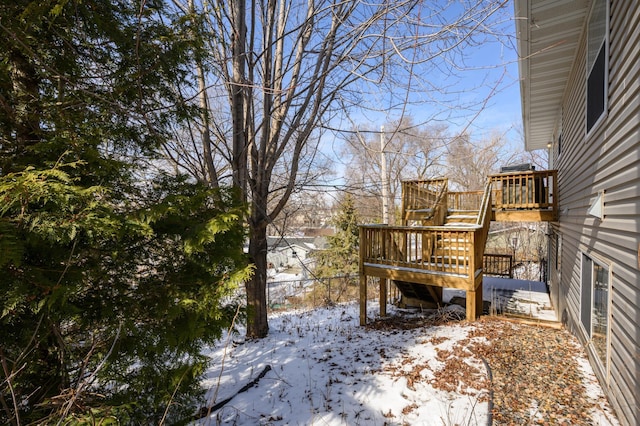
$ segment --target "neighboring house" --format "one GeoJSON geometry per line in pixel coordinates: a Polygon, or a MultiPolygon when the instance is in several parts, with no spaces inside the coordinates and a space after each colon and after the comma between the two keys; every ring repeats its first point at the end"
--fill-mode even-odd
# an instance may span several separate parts
{"type": "Polygon", "coordinates": [[[293,267],[301,267],[302,263],[305,262],[311,253],[316,250],[325,248],[326,240],[324,237],[268,237],[268,247],[267,260],[269,267],[277,270],[281,270],[293,267]]]}
{"type": "Polygon", "coordinates": [[[640,82],[640,0],[559,0],[549,1],[515,0],[515,4],[525,141],[527,150],[550,149],[550,169],[558,169],[558,221],[551,224],[549,275],[552,301],[558,314],[570,331],[579,337],[588,352],[590,361],[620,421],[628,425],[640,425],[640,82]]]}

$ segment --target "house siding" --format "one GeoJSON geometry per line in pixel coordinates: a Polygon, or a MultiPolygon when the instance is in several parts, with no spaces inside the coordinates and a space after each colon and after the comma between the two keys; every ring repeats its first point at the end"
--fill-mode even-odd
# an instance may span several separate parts
{"type": "Polygon", "coordinates": [[[552,151],[552,163],[558,170],[559,221],[553,224],[553,232],[562,236],[561,271],[555,270],[555,264],[551,265],[551,286],[557,286],[558,298],[556,309],[571,330],[587,344],[587,337],[580,321],[581,261],[583,252],[609,265],[611,273],[610,309],[609,314],[610,345],[608,369],[599,362],[592,348],[588,347],[593,366],[621,422],[630,425],[640,424],[640,275],[639,271],[640,213],[640,1],[612,1],[610,5],[608,104],[606,117],[587,136],[585,123],[586,107],[586,33],[582,38],[563,100],[561,121],[557,127],[562,129],[562,150],[558,153],[557,144],[552,151]],[[605,216],[603,220],[588,215],[587,211],[600,191],[605,191],[605,216]]]}

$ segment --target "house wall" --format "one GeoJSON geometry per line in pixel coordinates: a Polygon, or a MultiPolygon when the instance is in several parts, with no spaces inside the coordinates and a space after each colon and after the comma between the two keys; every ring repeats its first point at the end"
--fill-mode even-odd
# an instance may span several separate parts
{"type": "Polygon", "coordinates": [[[585,122],[586,100],[586,37],[582,39],[565,94],[561,111],[558,111],[558,135],[562,131],[562,148],[560,153],[557,138],[552,149],[552,163],[558,170],[559,221],[553,225],[552,251],[557,247],[555,241],[561,239],[558,262],[550,262],[550,278],[558,315],[587,346],[593,366],[621,422],[630,425],[640,424],[640,140],[640,1],[610,1],[608,113],[604,120],[587,135],[585,122]],[[581,266],[582,252],[610,266],[609,344],[608,361],[605,366],[600,363],[580,321],[581,281],[581,266]],[[601,220],[586,213],[599,191],[605,191],[605,218],[601,220]]]}

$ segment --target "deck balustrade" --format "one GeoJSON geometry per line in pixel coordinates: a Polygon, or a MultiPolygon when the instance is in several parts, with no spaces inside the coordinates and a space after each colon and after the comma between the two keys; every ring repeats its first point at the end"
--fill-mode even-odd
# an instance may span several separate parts
{"type": "Polygon", "coordinates": [[[450,192],[447,194],[448,202],[448,208],[452,210],[474,210],[476,211],[480,209],[480,205],[483,197],[484,191],[465,191],[463,192],[450,192]]]}
{"type": "Polygon", "coordinates": [[[483,257],[483,274],[511,278],[513,277],[513,256],[509,254],[491,254],[485,253],[483,257]]]}
{"type": "Polygon", "coordinates": [[[446,201],[446,196],[448,189],[448,179],[433,179],[431,180],[411,180],[402,182],[402,220],[405,225],[412,221],[419,221],[424,225],[434,225],[441,224],[447,209],[446,204],[442,201],[446,201]]]}
{"type": "Polygon", "coordinates": [[[397,278],[405,272],[415,273],[426,272],[439,272],[466,277],[475,272],[474,267],[476,260],[473,255],[474,242],[479,238],[481,227],[475,225],[470,227],[459,228],[449,227],[393,227],[381,225],[367,225],[360,228],[361,259],[367,272],[372,272],[373,267],[382,271],[366,274],[375,276],[390,275],[389,278],[397,278]],[[384,272],[388,269],[394,272],[384,272]]]}
{"type": "Polygon", "coordinates": [[[495,191],[494,202],[495,220],[500,221],[554,221],[557,217],[557,198],[553,195],[557,193],[557,170],[546,170],[542,171],[533,171],[506,173],[489,176],[495,191]]]}

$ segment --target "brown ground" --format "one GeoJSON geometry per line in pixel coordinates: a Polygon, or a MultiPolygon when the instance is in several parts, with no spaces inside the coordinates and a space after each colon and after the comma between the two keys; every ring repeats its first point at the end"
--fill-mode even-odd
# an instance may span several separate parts
{"type": "Polygon", "coordinates": [[[576,357],[582,355],[582,350],[573,336],[565,330],[560,330],[539,326],[523,325],[502,320],[492,317],[485,317],[479,323],[478,329],[471,334],[486,337],[491,344],[476,345],[473,351],[484,358],[489,365],[493,376],[493,416],[494,424],[528,424],[533,415],[536,424],[549,425],[549,424],[588,425],[593,424],[592,415],[595,402],[588,397],[583,382],[583,376],[578,367],[576,357]]]}
{"type": "MultiPolygon", "coordinates": [[[[576,339],[565,330],[543,326],[521,324],[498,317],[486,316],[473,323],[474,329],[470,331],[469,338],[462,341],[450,351],[438,353],[438,358],[446,362],[446,367],[437,376],[434,386],[447,390],[459,389],[460,368],[467,366],[461,359],[472,355],[481,358],[489,368],[492,377],[487,377],[486,368],[482,378],[470,371],[461,376],[473,379],[473,387],[477,389],[487,389],[488,400],[492,406],[493,425],[592,425],[595,421],[592,417],[595,405],[605,401],[595,401],[587,395],[584,383],[584,376],[580,371],[576,357],[585,355],[576,339]]],[[[412,328],[420,326],[435,325],[428,321],[397,317],[391,321],[385,321],[372,324],[373,328],[412,328]]],[[[440,323],[450,319],[442,317],[440,323]]]]}

